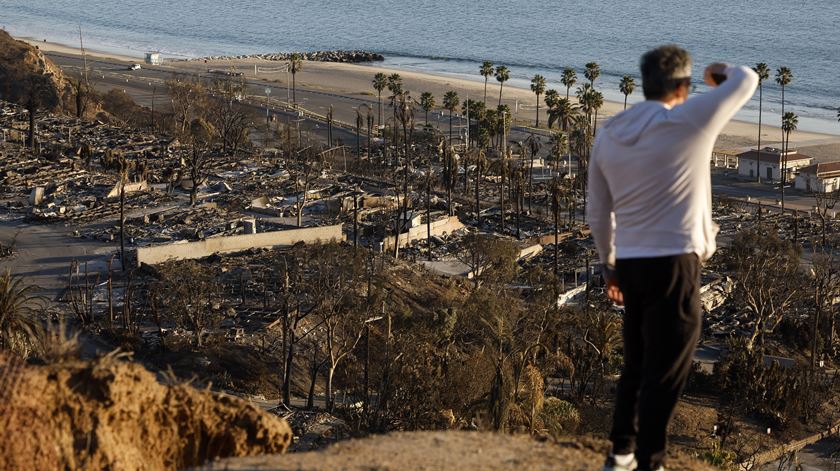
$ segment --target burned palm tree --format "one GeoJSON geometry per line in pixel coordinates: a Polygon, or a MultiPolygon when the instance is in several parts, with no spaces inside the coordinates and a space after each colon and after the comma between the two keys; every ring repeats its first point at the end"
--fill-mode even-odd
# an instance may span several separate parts
{"type": "Polygon", "coordinates": [[[293,103],[297,104],[296,97],[296,74],[302,69],[303,61],[303,57],[300,53],[295,53],[290,56],[287,65],[287,71],[291,74],[292,80],[292,97],[293,103]]]}

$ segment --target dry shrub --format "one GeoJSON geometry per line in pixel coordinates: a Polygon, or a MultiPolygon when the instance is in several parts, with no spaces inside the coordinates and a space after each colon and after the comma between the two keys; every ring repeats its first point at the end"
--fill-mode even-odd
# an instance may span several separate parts
{"type": "Polygon", "coordinates": [[[548,397],[545,400],[541,415],[542,422],[551,436],[557,437],[564,434],[573,433],[581,423],[581,418],[579,413],[573,404],[555,397],[548,397]]]}

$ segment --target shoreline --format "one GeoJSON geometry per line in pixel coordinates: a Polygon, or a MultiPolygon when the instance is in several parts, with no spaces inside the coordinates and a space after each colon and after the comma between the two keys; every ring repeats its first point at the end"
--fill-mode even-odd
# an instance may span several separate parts
{"type": "MultiPolygon", "coordinates": [[[[387,74],[398,73],[403,79],[404,86],[418,99],[421,92],[429,91],[434,94],[440,111],[443,94],[449,90],[455,90],[462,101],[468,98],[481,100],[484,95],[484,80],[479,76],[473,77],[460,74],[433,73],[392,67],[386,62],[357,64],[307,61],[296,77],[297,85],[302,88],[376,100],[375,92],[370,83],[375,73],[381,72],[387,74]]],[[[244,72],[247,78],[273,81],[283,85],[287,83],[285,71],[260,72],[255,78],[253,71],[255,66],[278,69],[278,62],[260,59],[224,59],[226,60],[191,61],[173,60],[164,62],[165,67],[199,73],[209,68],[232,68],[244,72]]],[[[758,136],[758,124],[736,119],[727,124],[718,141],[717,149],[727,151],[740,151],[754,145],[758,136]]],[[[503,103],[508,104],[514,112],[514,118],[519,121],[527,120],[534,123],[536,96],[527,88],[508,83],[504,85],[503,103]]],[[[834,158],[840,160],[840,123],[836,133],[797,131],[791,134],[791,144],[799,147],[833,145],[839,146],[834,158]]],[[[23,37],[15,37],[44,51],[78,56],[82,53],[78,47],[23,37]]],[[[764,112],[765,123],[762,127],[762,146],[780,146],[781,136],[781,127],[765,124],[774,117],[768,112],[764,112]]],[[[86,48],[85,53],[92,57],[142,63],[142,58],[93,49],[86,48]]],[[[604,105],[599,113],[599,119],[606,119],[622,110],[623,103],[605,100],[604,105]]],[[[498,103],[499,85],[492,77],[487,85],[487,100],[490,105],[498,103]]],[[[544,105],[540,104],[540,122],[545,123],[544,105]]],[[[565,90],[557,88],[561,95],[565,95],[565,90]]],[[[635,94],[641,94],[639,85],[635,94]]]]}

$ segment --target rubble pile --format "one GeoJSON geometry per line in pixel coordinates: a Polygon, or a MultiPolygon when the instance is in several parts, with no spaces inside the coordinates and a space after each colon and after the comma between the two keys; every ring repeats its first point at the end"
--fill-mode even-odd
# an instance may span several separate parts
{"type": "MultiPolygon", "coordinates": [[[[207,203],[194,207],[173,207],[127,219],[125,234],[131,245],[136,246],[177,241],[193,241],[216,237],[240,235],[257,232],[267,232],[288,229],[287,225],[250,217],[242,212],[223,208],[213,203],[207,203]]],[[[119,233],[119,225],[115,225],[104,228],[94,227],[82,231],[80,236],[107,242],[117,240],[119,233]]]]}
{"type": "Polygon", "coordinates": [[[286,408],[277,408],[268,411],[279,415],[289,423],[295,438],[289,451],[294,452],[304,452],[323,448],[336,442],[351,438],[351,429],[345,421],[328,413],[297,410],[288,413],[286,408]]]}
{"type": "MultiPolygon", "coordinates": [[[[99,161],[108,153],[125,156],[129,160],[171,157],[171,151],[178,147],[178,141],[170,137],[153,135],[137,129],[115,126],[96,120],[80,120],[70,116],[39,113],[36,117],[36,149],[40,154],[57,155],[83,159],[88,165],[99,161]]],[[[20,143],[28,128],[28,114],[22,107],[6,102],[0,101],[0,128],[4,133],[4,141],[16,142],[20,143]]]]}

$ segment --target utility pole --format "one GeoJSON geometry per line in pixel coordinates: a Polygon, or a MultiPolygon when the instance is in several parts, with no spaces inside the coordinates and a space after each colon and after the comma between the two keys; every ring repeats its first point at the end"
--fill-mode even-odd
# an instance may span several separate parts
{"type": "Polygon", "coordinates": [[[151,106],[152,122],[153,129],[156,131],[155,107],[156,93],[156,83],[154,83],[153,88],[152,102],[151,106]]]}
{"type": "MultiPolygon", "coordinates": [[[[469,150],[470,138],[470,108],[469,104],[470,104],[469,96],[467,95],[466,101],[467,105],[466,116],[466,122],[467,126],[466,128],[465,149],[465,154],[469,150]]],[[[464,165],[466,173],[466,160],[464,165]]]]}
{"type": "Polygon", "coordinates": [[[84,69],[83,72],[83,76],[85,83],[86,87],[88,83],[88,69],[85,50],[83,44],[81,24],[79,25],[80,48],[83,60],[83,65],[84,69]]]}

